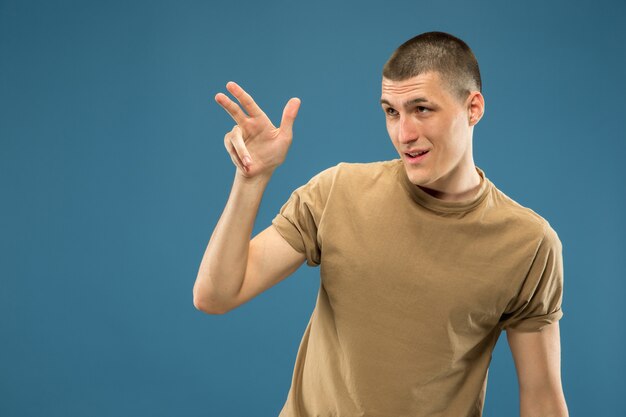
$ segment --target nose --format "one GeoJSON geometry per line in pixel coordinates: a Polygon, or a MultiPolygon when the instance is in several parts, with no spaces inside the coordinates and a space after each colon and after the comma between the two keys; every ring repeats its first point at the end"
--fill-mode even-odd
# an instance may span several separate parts
{"type": "Polygon", "coordinates": [[[401,117],[399,121],[399,126],[398,139],[400,143],[409,143],[418,139],[419,135],[418,127],[416,122],[409,117],[401,117]]]}

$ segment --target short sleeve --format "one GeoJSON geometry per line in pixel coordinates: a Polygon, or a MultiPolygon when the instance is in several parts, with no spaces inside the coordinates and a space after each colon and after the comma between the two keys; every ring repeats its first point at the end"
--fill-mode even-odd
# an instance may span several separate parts
{"type": "Polygon", "coordinates": [[[563,292],[563,271],[562,244],[557,234],[550,226],[546,225],[544,236],[539,245],[527,275],[518,294],[508,305],[500,320],[500,324],[502,328],[528,332],[539,331],[545,326],[557,321],[564,315],[561,308],[563,292]]]}
{"type": "Polygon", "coordinates": [[[314,176],[305,184],[293,191],[289,198],[272,221],[273,225],[281,235],[296,251],[305,254],[308,266],[318,266],[321,261],[321,242],[318,231],[332,185],[337,165],[323,171],[314,176]]]}

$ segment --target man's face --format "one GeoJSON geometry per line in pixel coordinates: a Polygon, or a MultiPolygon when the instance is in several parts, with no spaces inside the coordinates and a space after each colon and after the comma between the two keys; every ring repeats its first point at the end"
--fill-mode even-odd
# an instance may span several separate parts
{"type": "Polygon", "coordinates": [[[470,182],[476,174],[472,153],[472,129],[476,121],[476,112],[471,113],[470,100],[476,93],[468,95],[468,99],[462,104],[443,84],[438,72],[429,72],[403,81],[392,81],[383,77],[382,86],[381,105],[385,113],[387,129],[392,142],[403,162],[409,179],[414,184],[444,193],[456,193],[470,182]],[[427,149],[426,155],[413,157],[406,154],[427,149]],[[473,114],[474,120],[469,119],[473,114]]]}

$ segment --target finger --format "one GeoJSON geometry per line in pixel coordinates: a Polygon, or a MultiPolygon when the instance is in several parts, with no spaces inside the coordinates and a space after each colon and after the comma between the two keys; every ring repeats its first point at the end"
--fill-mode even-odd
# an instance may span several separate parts
{"type": "Polygon", "coordinates": [[[242,105],[248,114],[253,117],[258,116],[264,114],[260,108],[248,93],[236,83],[231,81],[226,84],[228,91],[232,93],[242,105]]]}
{"type": "Polygon", "coordinates": [[[235,126],[232,133],[231,138],[231,142],[234,147],[239,158],[243,163],[244,166],[248,167],[252,163],[252,159],[245,145],[242,134],[241,130],[239,126],[235,126]]]}
{"type": "MultiPolygon", "coordinates": [[[[242,171],[247,173],[247,168],[245,167],[240,159],[237,154],[235,149],[230,140],[231,139],[227,139],[225,142],[226,144],[226,148],[231,159],[234,165],[242,171]]],[[[230,133],[226,135],[228,136],[232,133],[230,133]]]]}
{"type": "Polygon", "coordinates": [[[245,166],[244,168],[241,163],[236,156],[236,153],[234,157],[233,155],[230,156],[233,163],[236,167],[239,170],[243,172],[248,172],[248,170],[245,166]]]}
{"type": "Polygon", "coordinates": [[[218,93],[215,97],[215,101],[227,111],[237,124],[243,123],[247,116],[236,103],[223,93],[218,93]]]}
{"type": "Polygon", "coordinates": [[[291,98],[286,105],[284,109],[281,121],[280,129],[292,136],[293,130],[293,125],[296,117],[298,113],[301,102],[299,98],[291,98]]]}

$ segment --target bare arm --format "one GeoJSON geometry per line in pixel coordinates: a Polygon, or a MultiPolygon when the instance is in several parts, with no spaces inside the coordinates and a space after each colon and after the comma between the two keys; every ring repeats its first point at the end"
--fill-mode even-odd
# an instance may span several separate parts
{"type": "Polygon", "coordinates": [[[194,304],[198,309],[207,311],[222,310],[223,301],[233,297],[241,287],[247,267],[247,263],[250,239],[254,223],[263,194],[269,179],[261,179],[257,181],[248,181],[236,175],[228,201],[220,218],[214,229],[206,249],[201,263],[193,290],[194,304]]]}
{"type": "Polygon", "coordinates": [[[507,338],[514,360],[518,376],[520,399],[520,417],[544,416],[549,417],[568,417],[568,411],[561,384],[560,341],[559,322],[558,321],[535,332],[527,332],[507,330],[507,338]]]}
{"type": "Polygon", "coordinates": [[[292,99],[286,105],[280,127],[276,128],[246,92],[233,82],[226,84],[229,91],[237,98],[248,114],[224,94],[217,94],[215,99],[233,118],[238,124],[224,138],[225,147],[237,169],[232,189],[226,206],[212,234],[204,254],[193,289],[193,297],[195,308],[214,314],[222,313],[232,308],[236,302],[243,302],[284,277],[285,272],[294,270],[295,263],[303,256],[297,252],[278,234],[265,233],[252,244],[250,238],[262,196],[275,168],[283,162],[292,139],[292,127],[300,105],[299,99],[292,99]],[[279,248],[284,256],[280,257],[266,250],[267,247],[279,248]],[[244,285],[247,279],[257,284],[244,285]]]}

